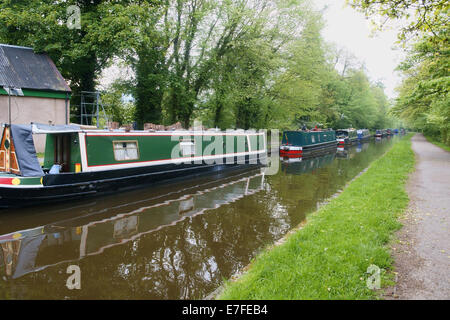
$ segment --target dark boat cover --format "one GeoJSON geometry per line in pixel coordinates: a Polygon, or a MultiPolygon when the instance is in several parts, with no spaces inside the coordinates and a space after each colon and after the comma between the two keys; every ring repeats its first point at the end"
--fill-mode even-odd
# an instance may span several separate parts
{"type": "Polygon", "coordinates": [[[26,177],[30,177],[43,176],[44,174],[37,157],[35,149],[34,142],[32,136],[32,132],[31,125],[19,125],[11,124],[11,134],[15,149],[16,155],[20,170],[20,174],[26,177]]]}
{"type": "Polygon", "coordinates": [[[46,233],[35,237],[28,238],[22,239],[21,245],[21,249],[19,253],[18,260],[12,279],[16,279],[21,277],[26,274],[37,271],[39,269],[36,265],[36,259],[39,252],[39,249],[43,241],[47,237],[46,233]]]}

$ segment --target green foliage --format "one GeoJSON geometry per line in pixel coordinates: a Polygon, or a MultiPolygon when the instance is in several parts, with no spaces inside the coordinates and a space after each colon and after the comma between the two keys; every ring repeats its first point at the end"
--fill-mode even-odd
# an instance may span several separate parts
{"type": "Polygon", "coordinates": [[[105,109],[105,111],[108,116],[109,120],[117,122],[121,125],[131,123],[135,118],[135,110],[136,108],[134,103],[130,101],[125,100],[125,94],[129,94],[130,90],[127,84],[117,81],[105,90],[101,95],[101,99],[105,109]]]}
{"type": "Polygon", "coordinates": [[[434,137],[441,140],[445,144],[450,145],[450,102],[449,98],[450,78],[448,71],[450,67],[450,61],[449,57],[450,51],[448,44],[441,42],[435,42],[429,37],[423,37],[420,41],[414,44],[409,54],[408,59],[399,67],[406,76],[406,78],[399,89],[399,97],[393,113],[405,119],[410,127],[417,128],[434,137]]]}
{"type": "MultiPolygon", "coordinates": [[[[30,46],[37,52],[46,52],[53,60],[65,79],[67,79],[73,92],[72,105],[79,105],[79,92],[84,91],[95,91],[96,80],[101,70],[107,66],[111,58],[125,50],[131,44],[135,42],[134,36],[137,32],[136,16],[140,16],[144,8],[151,8],[152,4],[147,1],[110,1],[106,0],[82,1],[71,0],[60,2],[45,0],[23,0],[19,1],[0,1],[0,41],[7,44],[30,46]],[[78,5],[81,11],[81,29],[68,27],[69,16],[67,10],[70,5],[78,5]]],[[[77,114],[79,110],[71,110],[77,114]]]]}
{"type": "Polygon", "coordinates": [[[134,78],[125,85],[111,88],[112,92],[104,98],[110,100],[112,116],[120,122],[125,121],[120,110],[125,110],[120,97],[124,94],[131,94],[135,99],[134,118],[141,128],[145,122],[169,124],[179,121],[188,128],[194,119],[202,120],[206,126],[225,128],[297,128],[304,122],[312,126],[318,123],[336,128],[349,126],[375,128],[385,127],[389,120],[386,114],[389,106],[381,87],[370,83],[364,71],[349,58],[330,53],[332,49],[322,39],[320,33],[323,24],[321,14],[313,9],[309,0],[264,0],[258,1],[236,0],[140,0],[107,0],[54,2],[47,0],[20,0],[0,2],[0,41],[11,44],[31,46],[38,52],[47,52],[73,88],[72,114],[78,116],[79,92],[95,90],[97,78],[102,70],[118,58],[133,70],[134,78]],[[66,24],[68,17],[66,8],[74,3],[81,8],[81,29],[69,29],[66,24]],[[335,66],[339,59],[345,66],[342,72],[336,71],[335,66]]]}
{"type": "Polygon", "coordinates": [[[373,20],[377,16],[381,16],[381,21],[374,21],[377,27],[382,28],[387,21],[386,17],[393,20],[400,19],[407,22],[401,31],[399,35],[400,40],[406,40],[419,34],[433,34],[436,36],[437,31],[444,25],[448,25],[448,13],[450,6],[448,0],[385,0],[381,1],[377,0],[347,0],[352,6],[362,11],[373,20]]]}
{"type": "Polygon", "coordinates": [[[441,140],[445,144],[450,145],[450,101],[448,95],[450,84],[450,62],[449,58],[450,52],[449,44],[448,15],[450,8],[449,2],[444,0],[405,0],[397,1],[353,0],[352,5],[364,11],[367,15],[376,14],[383,18],[407,20],[409,24],[400,31],[399,38],[408,49],[408,55],[405,61],[398,68],[404,75],[404,80],[399,89],[399,97],[391,113],[405,120],[408,126],[420,130],[429,135],[441,140]]]}
{"type": "Polygon", "coordinates": [[[449,146],[438,141],[434,140],[434,138],[430,136],[425,136],[428,141],[441,148],[445,150],[450,152],[450,146],[449,146]]]}
{"type": "Polygon", "coordinates": [[[329,54],[330,49],[320,36],[322,25],[320,14],[309,9],[304,2],[295,4],[300,7],[296,10],[289,10],[290,14],[279,19],[279,21],[296,20],[301,33],[284,35],[278,38],[273,36],[263,37],[278,31],[272,29],[256,33],[254,39],[245,37],[245,42],[236,42],[234,50],[230,52],[217,64],[208,92],[204,97],[205,102],[200,104],[196,114],[209,126],[220,127],[241,127],[295,129],[306,123],[311,126],[319,123],[333,128],[354,126],[372,128],[383,128],[391,121],[387,114],[389,106],[381,85],[370,83],[364,71],[354,68],[352,63],[346,62],[346,71],[339,75],[332,63],[340,58],[329,54]]]}
{"type": "Polygon", "coordinates": [[[162,104],[163,95],[167,80],[167,70],[163,63],[163,54],[158,48],[154,48],[152,51],[146,50],[139,51],[138,53],[139,61],[133,66],[136,74],[136,83],[133,91],[136,98],[136,112],[135,117],[138,121],[138,125],[142,128],[144,123],[148,122],[153,123],[160,123],[162,119],[162,104]]]}
{"type": "Polygon", "coordinates": [[[337,113],[337,117],[331,120],[331,126],[337,128],[345,128],[349,127],[377,129],[378,128],[386,128],[389,122],[387,114],[389,104],[381,86],[378,84],[372,84],[362,70],[350,70],[347,76],[332,80],[338,82],[331,85],[332,94],[335,98],[331,106],[337,113]]]}
{"type": "Polygon", "coordinates": [[[325,58],[324,44],[320,35],[320,30],[322,26],[320,16],[316,15],[310,15],[303,30],[302,36],[291,44],[287,50],[285,60],[285,65],[286,71],[282,73],[277,77],[272,93],[275,97],[275,112],[279,114],[277,121],[278,126],[285,128],[294,128],[299,126],[301,122],[324,122],[327,120],[319,110],[321,104],[322,86],[326,79],[333,73],[328,68],[325,58]]]}

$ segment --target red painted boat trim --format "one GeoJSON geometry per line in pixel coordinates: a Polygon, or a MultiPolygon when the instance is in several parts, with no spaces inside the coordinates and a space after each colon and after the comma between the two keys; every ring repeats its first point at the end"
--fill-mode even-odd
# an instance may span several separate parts
{"type": "Polygon", "coordinates": [[[301,150],[294,150],[290,151],[280,150],[280,155],[302,155],[303,151],[301,150]]]}
{"type": "Polygon", "coordinates": [[[12,185],[12,180],[15,178],[0,178],[0,184],[3,184],[12,185]]]}

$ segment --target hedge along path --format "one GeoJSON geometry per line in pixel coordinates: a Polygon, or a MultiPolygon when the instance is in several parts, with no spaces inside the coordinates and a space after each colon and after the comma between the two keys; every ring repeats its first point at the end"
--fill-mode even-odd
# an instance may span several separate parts
{"type": "Polygon", "coordinates": [[[381,297],[379,292],[369,288],[368,282],[374,275],[368,272],[369,266],[374,265],[381,269],[381,286],[389,284],[392,277],[387,271],[392,268],[393,261],[387,244],[393,235],[402,225],[397,220],[408,204],[408,196],[404,188],[410,172],[414,169],[415,158],[411,147],[410,134],[398,142],[384,155],[372,163],[368,170],[352,182],[348,186],[341,194],[307,218],[307,222],[302,229],[288,236],[284,243],[262,253],[253,260],[247,272],[234,282],[229,281],[225,283],[220,299],[372,299],[381,297]]]}

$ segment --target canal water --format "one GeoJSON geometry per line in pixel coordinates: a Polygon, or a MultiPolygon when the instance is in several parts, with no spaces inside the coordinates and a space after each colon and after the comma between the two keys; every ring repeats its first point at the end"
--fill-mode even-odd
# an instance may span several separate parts
{"type": "Polygon", "coordinates": [[[280,169],[276,175],[263,175],[261,169],[211,175],[193,180],[161,185],[148,189],[95,199],[48,206],[0,211],[0,299],[202,299],[221,285],[223,281],[242,270],[261,250],[277,241],[296,226],[372,162],[383,154],[395,139],[382,139],[338,150],[333,150],[313,158],[305,158],[300,161],[280,161],[280,169]],[[71,265],[78,266],[80,271],[80,289],[69,290],[65,284],[72,274],[66,272],[71,265]]]}

